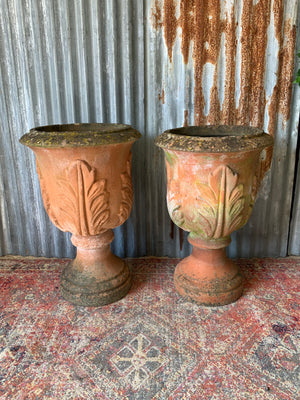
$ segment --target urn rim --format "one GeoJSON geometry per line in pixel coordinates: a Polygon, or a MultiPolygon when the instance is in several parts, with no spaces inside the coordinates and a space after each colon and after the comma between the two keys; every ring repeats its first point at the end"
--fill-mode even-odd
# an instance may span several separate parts
{"type": "Polygon", "coordinates": [[[73,123],[69,124],[62,124],[38,126],[32,129],[20,138],[20,143],[29,147],[57,148],[72,147],[85,147],[134,142],[142,136],[137,130],[133,129],[130,125],[114,123],[73,123]]]}
{"type": "Polygon", "coordinates": [[[167,150],[176,150],[188,152],[213,153],[219,153],[238,152],[255,150],[259,148],[265,148],[273,144],[273,138],[262,129],[255,127],[239,125],[202,125],[196,126],[181,127],[167,130],[155,139],[155,144],[160,147],[167,150]]]}

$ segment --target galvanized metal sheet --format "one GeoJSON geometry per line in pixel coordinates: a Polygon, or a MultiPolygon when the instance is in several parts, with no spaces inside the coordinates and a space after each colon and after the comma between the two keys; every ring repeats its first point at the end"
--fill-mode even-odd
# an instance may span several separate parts
{"type": "MultiPolygon", "coordinates": [[[[298,130],[298,164],[297,169],[294,176],[295,176],[293,192],[293,203],[291,219],[290,224],[289,241],[288,246],[289,244],[288,254],[293,255],[300,256],[300,150],[299,123],[300,101],[299,103],[300,95],[300,87],[296,85],[294,94],[296,99],[293,101],[294,119],[295,117],[294,125],[296,130],[298,130]]],[[[295,69],[297,72],[300,68],[300,60],[298,56],[295,61],[295,69]]],[[[296,40],[296,48],[298,53],[300,47],[300,36],[298,33],[296,40]]],[[[300,32],[300,19],[298,16],[297,23],[297,32],[300,32]]],[[[298,4],[298,9],[300,9],[300,1],[298,4]]],[[[299,17],[299,10],[298,15],[299,17]]]]}
{"type": "Polygon", "coordinates": [[[158,255],[163,256],[185,256],[190,250],[184,233],[170,223],[165,201],[166,185],[163,155],[153,144],[154,138],[167,129],[189,124],[215,123],[246,124],[261,126],[275,137],[276,143],[272,170],[263,183],[254,212],[247,226],[234,235],[229,251],[231,256],[261,256],[286,255],[289,225],[299,110],[299,92],[292,93],[292,83],[298,0],[246,0],[238,2],[232,0],[148,0],[144,1],[114,0],[25,0],[0,0],[0,196],[0,254],[27,254],[43,256],[74,257],[74,250],[67,234],[60,232],[51,224],[43,207],[33,154],[18,143],[19,137],[34,126],[57,123],[84,122],[120,122],[130,124],[142,132],[143,138],[133,146],[133,180],[135,191],[135,200],[131,217],[123,226],[116,229],[113,250],[120,256],[158,255]]]}
{"type": "MultiPolygon", "coordinates": [[[[297,180],[295,188],[295,195],[293,205],[292,216],[290,230],[289,251],[289,255],[294,255],[299,256],[300,254],[300,163],[298,163],[297,174],[297,180]]],[[[300,153],[299,156],[300,158],[300,153]]]]}

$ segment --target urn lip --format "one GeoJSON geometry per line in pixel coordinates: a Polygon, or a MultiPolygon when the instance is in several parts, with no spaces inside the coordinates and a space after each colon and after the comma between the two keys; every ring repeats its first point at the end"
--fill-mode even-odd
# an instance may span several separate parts
{"type": "Polygon", "coordinates": [[[63,124],[39,126],[32,129],[20,138],[20,143],[29,147],[57,148],[72,147],[87,147],[91,146],[115,144],[133,142],[140,138],[141,134],[137,130],[133,129],[130,125],[114,123],[73,123],[71,124],[63,124]]]}
{"type": "Polygon", "coordinates": [[[268,147],[273,144],[273,138],[269,135],[265,133],[262,129],[255,127],[239,125],[202,125],[198,126],[192,126],[176,128],[167,130],[155,139],[155,144],[163,149],[176,150],[188,152],[213,153],[236,152],[249,151],[268,147]]]}

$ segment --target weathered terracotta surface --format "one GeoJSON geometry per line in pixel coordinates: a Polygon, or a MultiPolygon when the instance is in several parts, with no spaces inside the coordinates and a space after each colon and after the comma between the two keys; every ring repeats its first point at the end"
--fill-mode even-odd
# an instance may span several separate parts
{"type": "Polygon", "coordinates": [[[35,128],[21,138],[20,142],[34,150],[44,205],[51,220],[59,229],[73,233],[72,242],[77,248],[77,255],[61,275],[61,294],[72,303],[84,306],[99,306],[119,300],[127,293],[130,287],[130,274],[126,263],[111,253],[110,246],[114,236],[112,229],[124,223],[131,211],[133,198],[133,190],[131,178],[131,145],[142,135],[127,125],[115,124],[71,124],[35,128]]]}
{"type": "Polygon", "coordinates": [[[175,286],[181,295],[200,304],[213,306],[226,304],[234,301],[241,295],[243,287],[243,278],[237,266],[225,256],[225,248],[230,242],[230,234],[245,225],[251,213],[260,183],[271,163],[273,139],[260,129],[240,126],[214,126],[184,127],[167,131],[156,139],[156,144],[165,150],[167,173],[167,201],[169,214],[174,223],[190,233],[188,240],[193,246],[192,254],[178,264],[175,273],[175,286]]]}

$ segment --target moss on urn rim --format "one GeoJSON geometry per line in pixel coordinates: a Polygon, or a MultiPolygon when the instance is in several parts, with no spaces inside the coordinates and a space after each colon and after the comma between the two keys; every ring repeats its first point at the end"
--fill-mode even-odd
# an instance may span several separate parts
{"type": "Polygon", "coordinates": [[[129,125],[112,123],[111,124],[99,123],[75,123],[73,124],[51,125],[42,126],[31,129],[30,132],[22,136],[20,140],[20,143],[29,147],[42,147],[51,148],[74,147],[83,147],[101,145],[117,144],[121,143],[132,142],[141,137],[140,133],[129,125]]]}
{"type": "Polygon", "coordinates": [[[265,133],[262,129],[254,127],[237,125],[236,126],[222,125],[203,125],[201,126],[194,126],[171,129],[166,131],[155,139],[155,144],[163,149],[176,150],[188,152],[216,153],[249,151],[270,146],[273,144],[273,138],[269,135],[265,133]]]}

